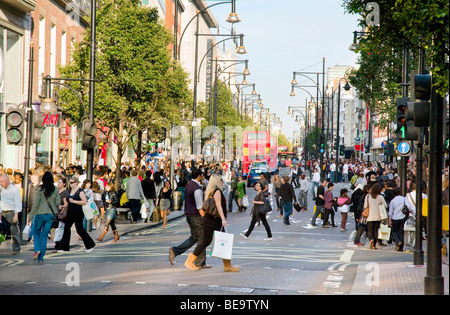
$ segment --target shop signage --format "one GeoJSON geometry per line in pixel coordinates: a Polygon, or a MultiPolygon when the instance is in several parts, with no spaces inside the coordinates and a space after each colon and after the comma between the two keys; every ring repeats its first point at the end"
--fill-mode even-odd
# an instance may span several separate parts
{"type": "Polygon", "coordinates": [[[58,129],[61,125],[61,121],[62,113],[60,112],[56,113],[48,114],[50,113],[44,114],[44,127],[58,127],[58,129]]]}

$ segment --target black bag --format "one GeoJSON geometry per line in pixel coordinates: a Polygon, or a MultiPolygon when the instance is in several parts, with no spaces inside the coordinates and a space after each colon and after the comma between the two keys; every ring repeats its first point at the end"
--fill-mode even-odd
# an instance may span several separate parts
{"type": "Polygon", "coordinates": [[[266,198],[263,205],[258,205],[258,209],[260,214],[264,214],[264,215],[273,210],[268,199],[266,198]]]}
{"type": "Polygon", "coordinates": [[[294,203],[293,205],[296,211],[299,212],[301,211],[301,208],[299,204],[298,203],[294,203]]]}

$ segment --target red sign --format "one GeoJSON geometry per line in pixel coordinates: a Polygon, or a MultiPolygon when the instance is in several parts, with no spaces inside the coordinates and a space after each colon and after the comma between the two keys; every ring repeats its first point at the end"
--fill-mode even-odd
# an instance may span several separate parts
{"type": "Polygon", "coordinates": [[[354,150],[357,151],[363,151],[364,149],[364,144],[357,144],[356,146],[355,144],[354,150]]]}
{"type": "Polygon", "coordinates": [[[48,114],[44,114],[44,119],[43,123],[45,127],[60,127],[61,125],[61,118],[62,114],[60,113],[51,114],[47,113],[48,114]]]}

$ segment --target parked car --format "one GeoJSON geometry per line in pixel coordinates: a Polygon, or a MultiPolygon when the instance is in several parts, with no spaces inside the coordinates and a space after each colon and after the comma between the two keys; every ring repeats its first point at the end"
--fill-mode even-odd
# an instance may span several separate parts
{"type": "Polygon", "coordinates": [[[267,174],[266,173],[267,169],[253,168],[252,169],[251,168],[247,177],[247,187],[250,187],[255,185],[255,184],[261,180],[261,173],[267,174]]]}

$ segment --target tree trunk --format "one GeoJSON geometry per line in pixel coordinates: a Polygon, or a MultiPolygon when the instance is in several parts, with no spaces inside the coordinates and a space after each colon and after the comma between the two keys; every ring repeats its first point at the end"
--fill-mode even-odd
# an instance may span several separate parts
{"type": "Polygon", "coordinates": [[[116,136],[118,140],[117,147],[116,171],[115,182],[115,190],[118,191],[120,184],[119,186],[121,179],[121,162],[123,155],[123,148],[122,144],[123,138],[123,123],[121,120],[119,123],[119,131],[117,135],[116,136]]]}

